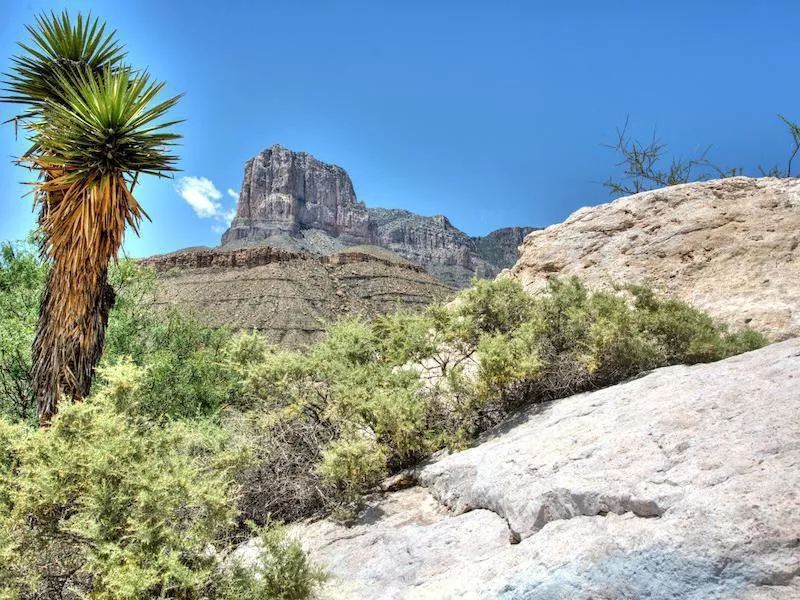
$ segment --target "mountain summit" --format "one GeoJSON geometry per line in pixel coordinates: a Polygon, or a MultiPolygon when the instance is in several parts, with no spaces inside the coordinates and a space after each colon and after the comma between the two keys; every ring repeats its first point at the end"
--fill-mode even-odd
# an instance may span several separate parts
{"type": "Polygon", "coordinates": [[[517,248],[533,227],[511,227],[498,230],[481,237],[471,237],[452,225],[444,215],[428,217],[400,209],[368,208],[357,199],[350,177],[342,167],[321,162],[306,152],[295,152],[278,145],[273,145],[246,162],[236,216],[221,240],[223,248],[230,249],[262,245],[323,255],[355,245],[374,245],[389,249],[410,261],[423,267],[452,288],[466,287],[473,276],[490,278],[516,262],[517,248]]]}

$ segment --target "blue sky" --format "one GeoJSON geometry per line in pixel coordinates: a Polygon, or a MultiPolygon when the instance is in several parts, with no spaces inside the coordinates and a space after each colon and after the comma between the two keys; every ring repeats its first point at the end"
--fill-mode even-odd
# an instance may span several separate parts
{"type": "MultiPolygon", "coordinates": [[[[607,191],[596,183],[615,171],[616,157],[600,144],[613,140],[615,129],[630,115],[632,133],[647,139],[655,128],[674,154],[687,156],[713,143],[710,157],[718,164],[743,167],[748,175],[787,158],[790,140],[775,113],[800,121],[800,85],[796,39],[800,2],[679,2],[400,1],[294,0],[255,2],[158,1],[52,2],[4,0],[0,20],[0,70],[6,72],[17,41],[25,37],[24,27],[42,9],[90,10],[114,26],[129,52],[129,60],[168,82],[169,93],[186,92],[176,112],[183,119],[182,176],[191,177],[188,194],[204,219],[178,194],[179,180],[145,180],[136,195],[154,220],[125,242],[128,254],[140,256],[196,245],[215,245],[241,183],[243,162],[275,142],[345,167],[353,180],[358,196],[370,206],[402,207],[422,214],[446,214],[455,225],[476,236],[506,225],[548,225],[562,220],[578,207],[608,201],[607,191]]],[[[0,239],[20,239],[34,224],[29,198],[22,198],[28,173],[9,163],[25,149],[8,124],[0,129],[0,239]]],[[[9,118],[12,108],[2,105],[0,117],[9,118]]]]}

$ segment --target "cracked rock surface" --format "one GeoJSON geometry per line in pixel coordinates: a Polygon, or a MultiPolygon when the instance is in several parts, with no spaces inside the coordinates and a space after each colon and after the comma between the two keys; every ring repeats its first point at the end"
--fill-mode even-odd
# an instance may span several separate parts
{"type": "Polygon", "coordinates": [[[648,284],[660,292],[680,298],[737,328],[748,325],[778,340],[800,335],[800,178],[731,178],[673,186],[621,198],[611,203],[581,208],[563,222],[528,234],[520,248],[520,259],[507,273],[532,291],[543,288],[549,275],[576,276],[596,287],[607,287],[612,283],[648,284]]]}
{"type": "MultiPolygon", "coordinates": [[[[630,382],[537,407],[491,433],[475,448],[435,460],[416,471],[418,486],[372,498],[356,526],[348,528],[326,521],[294,525],[293,530],[315,560],[332,574],[324,597],[385,599],[448,598],[560,599],[753,600],[800,598],[800,339],[793,339],[717,363],[663,368],[630,382]]],[[[238,552],[251,557],[254,549],[247,544],[238,552]]]]}

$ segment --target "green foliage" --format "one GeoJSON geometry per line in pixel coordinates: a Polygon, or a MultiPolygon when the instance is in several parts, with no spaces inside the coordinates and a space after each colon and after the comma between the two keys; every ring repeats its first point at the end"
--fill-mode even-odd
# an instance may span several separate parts
{"type": "MultiPolygon", "coordinates": [[[[247,458],[226,472],[238,488],[239,526],[246,519],[264,525],[276,519],[292,520],[324,511],[353,515],[362,495],[385,475],[412,465],[439,448],[464,449],[481,432],[527,404],[613,384],[659,366],[715,360],[764,345],[765,338],[752,330],[731,333],[703,313],[680,301],[661,298],[645,287],[629,286],[608,292],[590,291],[576,279],[552,279],[544,293],[530,297],[515,280],[479,281],[447,305],[432,306],[422,314],[385,315],[373,321],[350,319],[333,324],[324,342],[298,352],[270,346],[257,332],[236,334],[207,328],[183,313],[154,306],[154,273],[123,260],[110,275],[119,295],[111,316],[105,353],[99,372],[98,393],[117,419],[147,423],[161,432],[188,423],[219,423],[231,447],[241,448],[247,458]]],[[[7,331],[0,352],[13,348],[14,330],[32,331],[43,270],[35,255],[6,252],[0,275],[0,301],[21,306],[20,317],[0,315],[0,331],[7,331]],[[27,289],[16,295],[2,290],[27,289]]],[[[15,347],[26,350],[30,337],[15,347]]]]}
{"type": "Polygon", "coordinates": [[[97,19],[85,19],[79,14],[74,22],[64,10],[60,16],[43,14],[36,17],[37,27],[26,26],[34,44],[19,43],[24,54],[12,58],[12,72],[6,76],[5,89],[10,95],[2,98],[3,101],[30,105],[31,109],[17,118],[37,116],[45,110],[48,101],[61,95],[55,78],[60,74],[85,69],[97,72],[107,65],[118,65],[125,56],[122,46],[114,38],[114,32],[106,34],[106,25],[97,19]]]}
{"type": "MultiPolygon", "coordinates": [[[[132,260],[122,260],[110,270],[110,280],[117,293],[117,300],[110,314],[101,372],[107,367],[130,358],[136,365],[148,367],[140,388],[139,409],[150,415],[162,418],[190,417],[212,414],[229,399],[236,375],[226,358],[230,332],[204,326],[191,316],[176,310],[165,310],[156,306],[154,298],[155,274],[153,270],[140,268],[132,260]]],[[[31,363],[30,352],[39,311],[38,305],[47,270],[31,243],[21,244],[4,244],[0,249],[0,414],[13,419],[30,420],[36,418],[30,377],[31,363]]]]}
{"type": "MultiPolygon", "coordinates": [[[[420,378],[416,371],[399,368],[394,363],[410,348],[377,333],[379,328],[396,332],[418,326],[407,316],[399,316],[397,327],[388,316],[376,326],[357,320],[343,321],[330,328],[327,339],[310,351],[302,352],[261,348],[260,359],[236,367],[242,379],[232,407],[245,413],[245,417],[227,422],[231,428],[247,430],[247,437],[255,441],[257,464],[242,475],[245,489],[271,489],[257,498],[245,492],[244,514],[260,524],[270,515],[274,518],[291,519],[321,508],[352,503],[356,490],[363,491],[366,479],[360,476],[358,468],[343,468],[345,462],[351,466],[361,458],[380,462],[379,473],[412,462],[437,445],[430,437],[426,400],[419,394],[420,378]],[[370,438],[371,455],[349,454],[345,450],[364,449],[358,436],[370,438]],[[325,471],[317,468],[320,464],[329,464],[325,471]],[[346,482],[348,472],[354,477],[351,483],[346,482]],[[384,358],[384,347],[391,358],[384,358]]],[[[375,463],[364,464],[364,473],[377,473],[375,463]]],[[[234,338],[235,347],[249,344],[240,338],[234,338]]]]}
{"type": "Polygon", "coordinates": [[[279,524],[259,529],[258,541],[259,555],[257,565],[246,565],[241,561],[235,561],[230,576],[221,586],[218,597],[223,600],[303,600],[312,597],[318,585],[324,581],[324,575],[311,565],[298,543],[288,540],[284,530],[279,524]]]}
{"type": "Polygon", "coordinates": [[[377,317],[372,324],[372,328],[377,339],[378,350],[384,362],[393,366],[401,366],[412,362],[416,362],[433,355],[436,351],[434,340],[431,334],[435,324],[428,314],[401,313],[377,317]]]}
{"type": "Polygon", "coordinates": [[[193,417],[213,414],[227,401],[235,376],[227,359],[227,345],[231,337],[227,330],[207,327],[190,315],[175,309],[161,309],[154,304],[155,273],[152,269],[140,268],[132,261],[124,260],[111,271],[110,280],[118,292],[118,298],[111,312],[101,368],[129,358],[139,365],[147,367],[140,394],[140,410],[151,416],[165,418],[193,417]]]}
{"type": "MultiPolygon", "coordinates": [[[[532,397],[551,398],[612,384],[658,366],[713,361],[762,346],[767,342],[763,336],[748,330],[732,334],[704,313],[678,300],[660,299],[649,289],[638,286],[628,286],[615,292],[590,292],[577,278],[566,280],[551,279],[546,293],[534,299],[528,320],[507,336],[482,337],[478,347],[480,362],[478,385],[501,396],[512,392],[522,396],[521,400],[532,397]],[[529,374],[520,376],[526,369],[529,374]]],[[[499,289],[495,293],[507,293],[499,289]]]]}
{"type": "Polygon", "coordinates": [[[3,243],[0,247],[0,415],[12,415],[22,420],[34,421],[36,409],[32,391],[30,371],[31,359],[31,349],[39,311],[38,306],[47,271],[46,267],[38,257],[33,244],[29,243],[3,243]]]}
{"type": "Polygon", "coordinates": [[[347,320],[330,327],[326,340],[309,350],[298,352],[266,347],[251,335],[236,337],[227,350],[241,380],[231,406],[245,415],[230,426],[255,442],[258,463],[240,480],[247,491],[244,514],[260,523],[272,518],[293,519],[325,508],[351,515],[359,496],[385,474],[405,467],[443,446],[459,448],[521,406],[615,383],[657,366],[715,360],[765,344],[764,337],[748,330],[732,335],[706,315],[680,301],[660,299],[644,287],[629,287],[612,292],[591,292],[576,279],[552,279],[543,295],[531,297],[513,280],[479,281],[449,305],[433,306],[423,315],[386,315],[373,321],[347,320]]]}
{"type": "Polygon", "coordinates": [[[537,336],[534,326],[530,323],[525,323],[510,335],[491,333],[483,335],[477,347],[477,352],[480,358],[477,382],[480,398],[487,400],[494,398],[501,398],[516,382],[529,381],[537,377],[541,368],[541,362],[538,355],[537,336]]]}
{"type": "Polygon", "coordinates": [[[135,71],[129,67],[113,66],[106,64],[100,72],[84,69],[54,73],[59,98],[63,101],[49,103],[45,115],[45,126],[36,125],[32,138],[39,152],[46,156],[46,164],[66,169],[69,175],[62,178],[65,185],[124,174],[144,173],[162,176],[164,172],[177,171],[177,157],[166,151],[182,136],[165,131],[181,121],[164,122],[163,117],[180,100],[179,95],[153,105],[155,99],[165,86],[163,82],[153,82],[147,71],[135,71]]]}
{"type": "Polygon", "coordinates": [[[0,419],[0,597],[16,598],[87,597],[100,599],[185,598],[310,598],[321,577],[296,544],[288,540],[281,528],[271,525],[259,531],[262,563],[247,567],[237,563],[230,569],[226,561],[240,537],[234,535],[238,516],[236,476],[248,462],[250,453],[210,420],[179,420],[161,425],[141,415],[138,399],[145,369],[128,362],[106,368],[105,383],[89,401],[65,406],[48,429],[35,430],[0,419]]]}
{"type": "Polygon", "coordinates": [[[475,342],[481,334],[505,334],[513,331],[530,319],[535,302],[514,279],[484,280],[474,279],[471,287],[459,293],[457,313],[472,325],[475,342]]]}
{"type": "Polygon", "coordinates": [[[361,436],[353,435],[333,441],[323,452],[322,460],[319,469],[324,479],[341,491],[345,498],[351,499],[366,491],[379,482],[386,474],[386,456],[380,445],[374,440],[361,436]]]}
{"type": "Polygon", "coordinates": [[[3,447],[8,448],[3,468],[13,476],[2,482],[6,501],[0,509],[4,576],[1,584],[7,594],[44,595],[80,590],[97,598],[150,598],[163,593],[197,597],[216,569],[205,548],[234,521],[235,513],[228,494],[230,482],[226,469],[215,469],[223,442],[208,426],[180,422],[163,429],[114,411],[101,400],[66,406],[48,430],[29,431],[4,424],[3,447]]]}

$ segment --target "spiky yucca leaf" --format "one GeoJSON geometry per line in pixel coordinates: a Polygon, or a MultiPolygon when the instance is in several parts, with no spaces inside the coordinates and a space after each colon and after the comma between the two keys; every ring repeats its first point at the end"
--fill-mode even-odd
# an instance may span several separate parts
{"type": "Polygon", "coordinates": [[[61,91],[57,80],[59,76],[78,70],[98,71],[106,67],[119,65],[125,56],[123,48],[115,38],[116,30],[106,34],[106,25],[95,18],[84,18],[80,13],[74,23],[65,9],[59,16],[52,12],[48,15],[43,14],[36,17],[36,27],[26,26],[33,41],[28,44],[19,42],[24,54],[12,58],[12,68],[4,83],[4,91],[10,94],[0,99],[6,102],[28,105],[28,109],[17,118],[37,117],[47,102],[60,99],[61,91]]]}
{"type": "Polygon", "coordinates": [[[180,96],[153,103],[165,84],[151,81],[147,73],[134,73],[129,69],[112,69],[108,67],[98,76],[86,70],[73,76],[59,75],[59,86],[67,103],[48,102],[45,110],[46,122],[35,127],[33,136],[47,170],[61,169],[64,173],[48,182],[43,191],[55,188],[67,189],[77,182],[91,183],[103,177],[140,173],[160,175],[176,170],[177,157],[169,153],[169,149],[180,136],[167,130],[181,121],[164,121],[160,119],[179,101],[180,96]]]}

